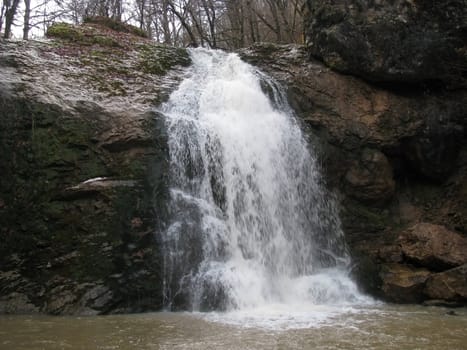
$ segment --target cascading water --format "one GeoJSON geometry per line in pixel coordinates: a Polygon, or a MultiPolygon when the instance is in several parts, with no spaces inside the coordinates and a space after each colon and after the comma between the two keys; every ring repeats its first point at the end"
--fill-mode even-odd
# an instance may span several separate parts
{"type": "Polygon", "coordinates": [[[165,295],[167,307],[171,309],[205,310],[242,310],[266,307],[271,305],[339,304],[357,301],[362,297],[345,272],[348,262],[339,221],[332,199],[323,187],[315,159],[280,90],[262,74],[233,54],[202,49],[191,50],[192,66],[190,75],[162,108],[168,125],[171,166],[171,221],[164,240],[165,295]]]}

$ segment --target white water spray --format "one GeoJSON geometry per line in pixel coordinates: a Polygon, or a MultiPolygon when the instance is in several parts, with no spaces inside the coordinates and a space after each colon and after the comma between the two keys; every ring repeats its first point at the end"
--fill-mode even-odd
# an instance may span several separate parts
{"type": "Polygon", "coordinates": [[[280,90],[264,76],[249,65],[241,61],[237,55],[202,49],[190,51],[193,64],[191,74],[161,109],[167,118],[171,164],[171,221],[164,240],[165,290],[166,304],[170,309],[209,310],[243,310],[263,308],[273,305],[300,306],[306,305],[352,303],[362,298],[346,272],[347,258],[338,216],[331,198],[323,187],[317,164],[280,90]]]}

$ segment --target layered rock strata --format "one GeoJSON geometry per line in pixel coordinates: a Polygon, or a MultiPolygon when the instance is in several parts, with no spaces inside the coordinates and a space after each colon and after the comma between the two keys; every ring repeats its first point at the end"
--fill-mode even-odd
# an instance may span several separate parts
{"type": "Polygon", "coordinates": [[[345,234],[354,259],[354,273],[363,289],[381,298],[397,302],[423,302],[452,305],[466,304],[465,291],[467,280],[465,273],[467,220],[467,151],[465,139],[467,92],[462,89],[431,90],[417,87],[396,90],[366,82],[362,79],[337,72],[315,59],[308,59],[309,52],[306,47],[292,45],[280,47],[266,44],[260,44],[241,52],[242,57],[278,80],[286,89],[291,104],[319,154],[328,186],[334,190],[341,203],[341,213],[345,234]]]}
{"type": "Polygon", "coordinates": [[[36,42],[0,42],[0,241],[0,313],[43,312],[53,314],[89,314],[160,309],[162,297],[162,284],[159,234],[166,211],[168,160],[164,121],[153,108],[167,97],[183,76],[183,66],[190,64],[186,51],[152,44],[149,40],[111,31],[90,23],[80,28],[64,25],[54,26],[52,32],[61,39],[36,42]]]}

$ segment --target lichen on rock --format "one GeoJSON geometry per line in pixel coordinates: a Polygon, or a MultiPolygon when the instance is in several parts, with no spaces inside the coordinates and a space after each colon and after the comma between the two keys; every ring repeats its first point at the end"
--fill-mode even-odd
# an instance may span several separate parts
{"type": "Polygon", "coordinates": [[[0,313],[43,312],[57,314],[89,314],[151,310],[160,307],[162,291],[158,233],[163,226],[166,208],[168,161],[164,118],[154,110],[157,104],[164,100],[177,85],[189,60],[185,50],[155,45],[147,39],[122,32],[115,32],[96,23],[87,23],[80,27],[60,24],[48,28],[53,40],[20,42],[0,41],[0,166],[2,177],[0,188],[0,239],[0,313]],[[163,58],[163,72],[145,72],[140,68],[143,46],[150,49],[155,61],[163,58]]]}

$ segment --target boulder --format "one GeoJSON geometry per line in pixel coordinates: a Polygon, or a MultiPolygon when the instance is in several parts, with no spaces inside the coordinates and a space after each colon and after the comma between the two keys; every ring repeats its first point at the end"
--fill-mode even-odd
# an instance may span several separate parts
{"type": "Polygon", "coordinates": [[[437,82],[453,87],[465,86],[467,66],[467,44],[465,37],[467,26],[467,4],[466,0],[442,1],[416,1],[398,0],[389,2],[385,1],[352,1],[332,0],[318,1],[308,0],[306,4],[308,12],[306,19],[306,31],[311,55],[318,58],[337,71],[353,74],[374,82],[397,83],[403,82],[415,84],[437,82]]]}
{"type": "Polygon", "coordinates": [[[434,271],[441,271],[467,263],[467,238],[455,232],[449,230],[443,226],[423,222],[413,226],[402,233],[398,239],[404,259],[409,262],[428,268],[434,271]]]}
{"type": "Polygon", "coordinates": [[[430,299],[441,300],[446,300],[452,302],[460,302],[467,303],[467,264],[464,265],[442,272],[431,275],[427,280],[424,292],[430,299]]]}
{"type": "Polygon", "coordinates": [[[401,303],[414,303],[424,301],[423,293],[427,279],[432,273],[426,269],[420,268],[415,268],[407,265],[397,264],[388,264],[384,266],[381,274],[382,282],[382,287],[381,287],[384,297],[389,301],[401,303]]]}

